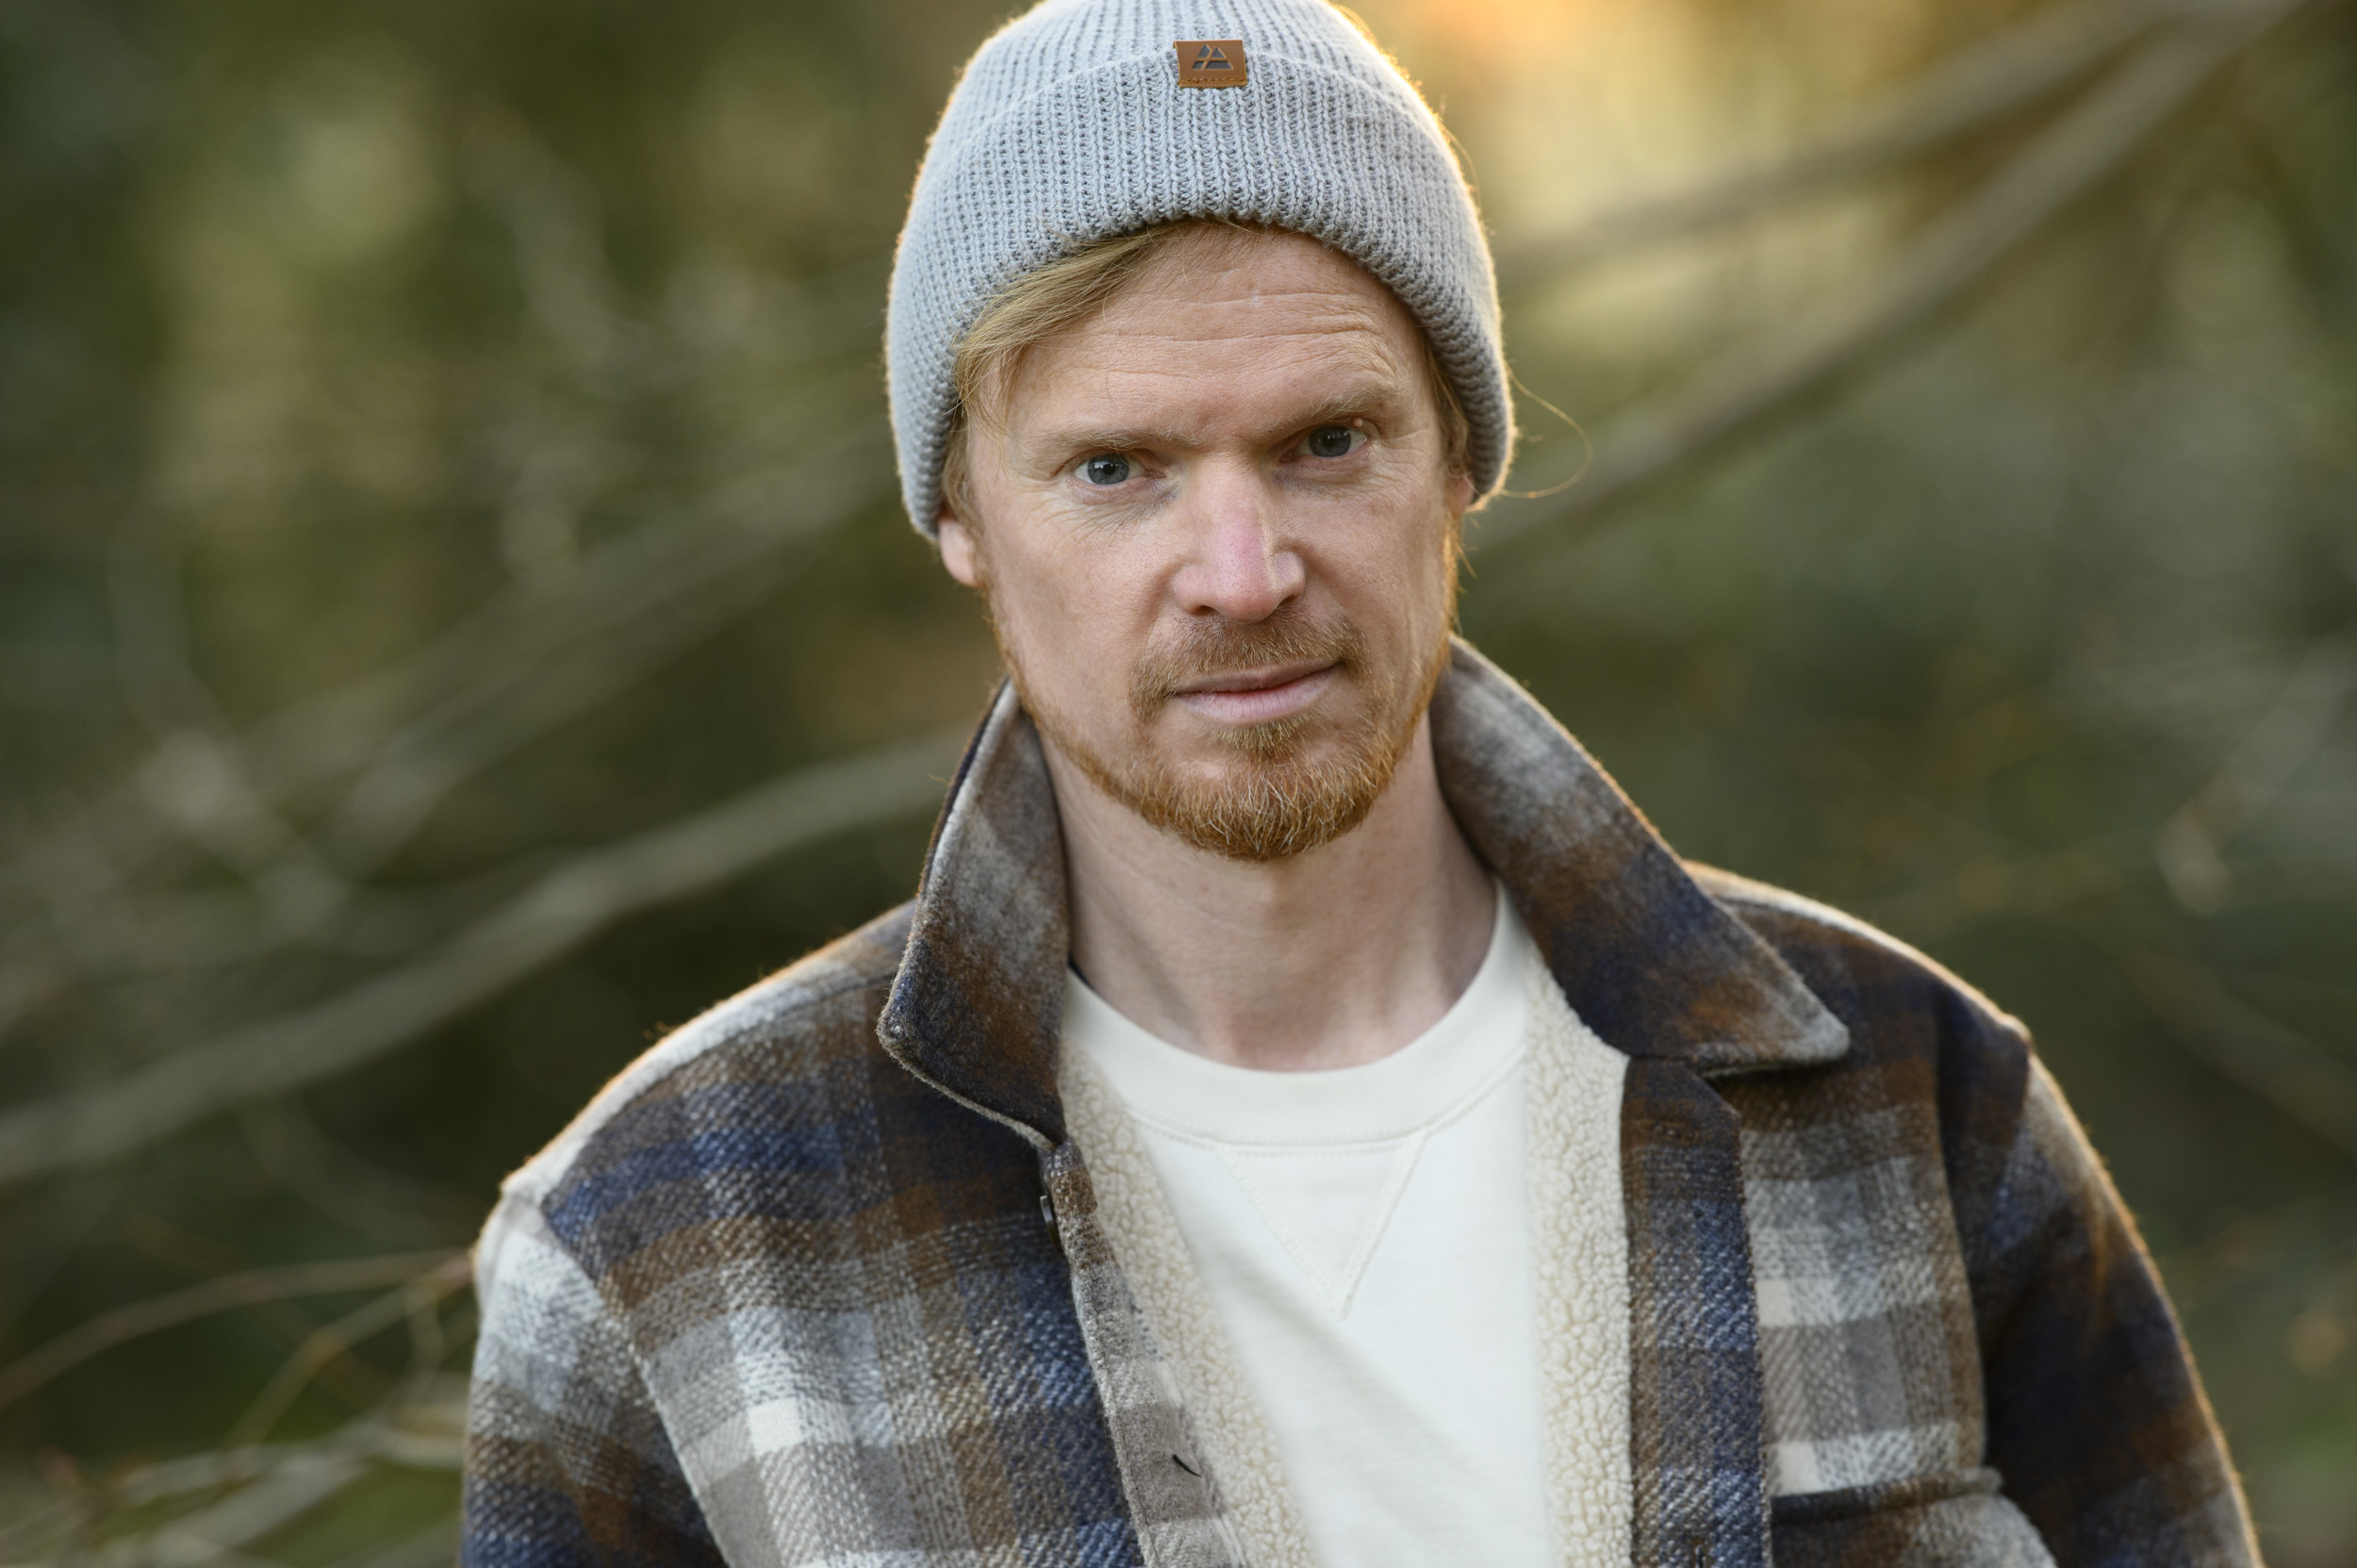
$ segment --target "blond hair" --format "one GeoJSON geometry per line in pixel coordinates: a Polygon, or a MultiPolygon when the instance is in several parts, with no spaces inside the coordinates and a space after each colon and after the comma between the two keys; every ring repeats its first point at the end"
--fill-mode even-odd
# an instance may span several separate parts
{"type": "MultiPolygon", "coordinates": [[[[1108,304],[1178,237],[1191,231],[1223,228],[1250,233],[1275,232],[1265,227],[1223,220],[1193,218],[1162,223],[1093,242],[1023,275],[998,294],[957,344],[951,372],[957,404],[948,426],[941,469],[941,493],[950,511],[970,528],[976,523],[967,437],[977,419],[992,417],[1030,353],[1082,324],[1108,304]]],[[[1469,473],[1470,423],[1459,393],[1420,323],[1417,328],[1426,374],[1442,427],[1445,469],[1451,475],[1469,473]]]]}

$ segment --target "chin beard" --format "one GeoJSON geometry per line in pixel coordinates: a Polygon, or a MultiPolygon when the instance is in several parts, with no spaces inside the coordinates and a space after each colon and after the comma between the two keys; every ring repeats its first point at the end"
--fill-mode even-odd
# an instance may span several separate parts
{"type": "Polygon", "coordinates": [[[1189,682],[1224,670],[1311,658],[1330,660],[1346,680],[1369,680],[1363,639],[1346,621],[1317,624],[1281,614],[1265,622],[1208,622],[1178,651],[1148,656],[1132,685],[1130,707],[1137,721],[1128,753],[1114,758],[1034,699],[1012,655],[1006,658],[1024,706],[1043,734],[1099,788],[1146,821],[1195,848],[1237,861],[1266,863],[1290,858],[1327,844],[1357,828],[1385,791],[1416,731],[1448,656],[1445,635],[1417,668],[1378,683],[1368,714],[1337,734],[1308,715],[1220,732],[1231,758],[1228,765],[1187,771],[1170,763],[1146,739],[1148,724],[1189,682]]]}
{"type": "Polygon", "coordinates": [[[1213,777],[1193,779],[1154,762],[1116,772],[1093,756],[1065,750],[1096,784],[1151,824],[1195,847],[1230,859],[1264,863],[1287,859],[1328,844],[1359,826],[1387,787],[1414,728],[1412,718],[1406,731],[1393,735],[1365,725],[1347,738],[1335,754],[1310,758],[1291,750],[1273,756],[1240,742],[1233,767],[1213,777]]]}

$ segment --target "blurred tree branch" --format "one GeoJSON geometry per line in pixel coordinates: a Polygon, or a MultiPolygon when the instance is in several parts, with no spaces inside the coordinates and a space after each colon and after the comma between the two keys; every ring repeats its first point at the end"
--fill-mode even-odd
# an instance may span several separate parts
{"type": "Polygon", "coordinates": [[[223,1312],[306,1296],[333,1295],[448,1279],[465,1282],[466,1254],[439,1248],[429,1252],[260,1268],[210,1279],[178,1291],[110,1310],[82,1323],[0,1371],[0,1408],[5,1408],[74,1367],[127,1341],[223,1312]]]}
{"type": "Polygon", "coordinates": [[[89,1561],[101,1555],[76,1543],[76,1537],[113,1513],[157,1508],[195,1494],[244,1488],[149,1531],[102,1548],[107,1562],[188,1563],[236,1559],[223,1549],[245,1544],[362,1477],[373,1462],[455,1471],[460,1462],[464,1424],[464,1379],[451,1378],[423,1399],[399,1400],[364,1415],[322,1438],[259,1446],[220,1449],[131,1466],[118,1475],[85,1483],[46,1510],[0,1528],[0,1550],[12,1562],[53,1560],[89,1561]],[[250,1496],[255,1487],[283,1477],[300,1477],[233,1510],[225,1505],[250,1496]]]}
{"type": "MultiPolygon", "coordinates": [[[[712,369],[688,334],[638,323],[618,311],[594,191],[516,117],[494,109],[474,120],[468,173],[511,233],[518,281],[569,396],[527,396],[504,444],[516,471],[503,526],[519,585],[413,654],[360,681],[301,701],[241,734],[234,734],[188,659],[175,562],[157,569],[169,544],[153,526],[136,531],[113,571],[124,694],[156,738],[156,751],[126,784],[21,836],[21,852],[0,869],[0,890],[33,894],[33,904],[0,954],[0,1026],[79,979],[216,958],[246,959],[329,934],[363,880],[396,851],[452,786],[602,701],[763,600],[796,558],[791,550],[887,493],[875,429],[842,429],[843,398],[818,377],[820,417],[807,424],[790,459],[754,462],[712,484],[685,516],[645,524],[585,560],[574,556],[575,514],[613,468],[582,421],[610,426],[628,397],[688,383],[712,369]],[[243,940],[223,939],[217,899],[206,943],[157,942],[125,892],[140,875],[192,850],[235,871],[261,906],[243,940]],[[340,779],[343,796],[320,814],[310,797],[340,779]],[[545,534],[553,506],[563,539],[519,540],[545,534]]],[[[795,301],[783,324],[804,348],[841,334],[840,315],[821,290],[795,301]]],[[[733,337],[723,353],[743,358],[748,340],[733,337]]]]}
{"type": "MultiPolygon", "coordinates": [[[[2232,875],[2219,851],[2228,837],[2255,819],[2316,749],[2357,686],[2357,653],[2345,632],[2313,641],[2217,773],[2166,822],[2152,841],[2119,834],[2104,844],[2110,862],[2086,843],[2039,858],[2005,863],[1970,860],[1937,885],[1883,901],[1878,916],[1919,935],[1959,916],[2053,916],[2070,905],[2118,897],[2130,887],[2129,872],[2146,841],[2180,907],[2196,916],[2215,913],[2225,900],[2232,875]]],[[[2162,953],[2104,939],[2104,932],[2125,922],[2091,918],[2082,910],[2069,924],[2107,949],[2168,1041],[2357,1160],[2357,1065],[2238,998],[2194,952],[2162,953]]]]}
{"type": "Polygon", "coordinates": [[[504,594],[417,652],[372,676],[302,702],[236,736],[194,722],[166,732],[140,773],[74,818],[27,835],[20,859],[0,879],[36,889],[45,911],[21,923],[0,973],[0,1020],[79,976],[173,964],[181,952],[124,920],[123,893],[134,876],[183,843],[197,842],[239,868],[272,908],[269,934],[233,950],[241,959],[307,937],[326,926],[353,895],[353,882],[381,865],[451,787],[641,678],[649,670],[766,600],[799,557],[787,549],[838,525],[884,495],[880,440],[873,434],[823,444],[789,467],[730,486],[693,520],[644,525],[581,561],[557,590],[504,594]],[[339,776],[352,781],[315,835],[298,836],[279,809],[339,776]]]}
{"type": "Polygon", "coordinates": [[[1653,193],[1547,234],[1517,238],[1502,248],[1497,262],[1501,288],[1516,287],[1750,215],[1876,173],[2035,105],[2085,76],[2155,27],[2218,0],[2083,0],[2078,4],[2037,10],[2014,27],[1952,54],[1893,92],[1856,107],[1768,161],[1745,161],[1706,173],[1682,188],[1653,193]]]}
{"type": "Polygon", "coordinates": [[[2334,1145],[2343,1153],[2357,1161],[2357,1068],[2231,993],[2206,967],[2179,955],[2124,954],[2123,968],[2169,1038],[2189,1054],[2334,1145]]]}
{"type": "Polygon", "coordinates": [[[2318,639],[2300,661],[2273,701],[2210,781],[2164,824],[2153,846],[2154,858],[2178,902],[2195,915],[2216,912],[2228,897],[2233,876],[2220,852],[2229,839],[2262,813],[2320,745],[2357,687],[2357,640],[2345,634],[2318,639]]]}
{"type": "Polygon", "coordinates": [[[0,1181],[114,1159],[218,1110],[320,1081],[408,1043],[629,914],[716,886],[761,861],[823,835],[935,806],[967,735],[962,728],[800,769],[687,818],[577,856],[434,952],[310,1006],[179,1050],[108,1085],[0,1113],[0,1181]]]}
{"type": "MultiPolygon", "coordinates": [[[[1714,361],[1678,388],[1621,416],[1596,439],[1593,460],[1564,501],[1543,512],[1529,504],[1486,516],[1470,536],[1477,559],[1524,535],[1552,534],[1598,518],[1785,413],[1924,326],[2055,217],[2130,160],[2156,127],[2266,31],[2299,8],[2307,0],[2226,0],[2160,30],[1974,190],[1958,201],[1871,277],[1787,325],[1776,327],[1714,361]]],[[[1491,597],[1499,614],[1538,613],[1550,602],[1554,574],[1544,569],[1520,573],[1491,597]]]]}
{"type": "MultiPolygon", "coordinates": [[[[2105,946],[2167,1039],[2187,1054],[2248,1090],[2295,1123],[2315,1131],[2357,1160],[2357,1066],[2234,995],[2193,954],[2129,950],[2108,941],[2105,946]]],[[[1927,927],[1935,932],[1960,916],[2055,917],[2070,905],[2119,897],[2129,880],[2084,846],[2044,857],[2013,863],[1970,862],[1938,884],[1883,901],[1876,916],[1920,940],[1927,927]]],[[[2108,924],[2083,910],[2066,918],[2069,928],[2100,942],[2108,924]]]]}
{"type": "Polygon", "coordinates": [[[240,1419],[229,1437],[230,1447],[249,1447],[267,1437],[308,1383],[323,1367],[380,1332],[406,1322],[417,1335],[422,1318],[450,1295],[471,1286],[471,1270],[468,1260],[462,1259],[407,1280],[314,1331],[290,1356],[240,1419]]]}
{"type": "Polygon", "coordinates": [[[463,1233],[481,1219],[480,1199],[387,1168],[353,1151],[319,1125],[297,1094],[242,1106],[238,1119],[247,1147],[260,1169],[290,1195],[358,1234],[397,1246],[420,1246],[438,1238],[463,1233]]]}

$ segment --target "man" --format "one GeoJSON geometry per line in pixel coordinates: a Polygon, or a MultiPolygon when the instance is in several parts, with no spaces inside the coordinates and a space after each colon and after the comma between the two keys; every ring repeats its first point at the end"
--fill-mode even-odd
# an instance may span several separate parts
{"type": "Polygon", "coordinates": [[[712,1012],[652,1049],[508,1186],[477,1259],[485,1316],[470,1423],[467,1562],[1386,1564],[2240,1563],[2256,1560],[2239,1494],[2175,1327],[2129,1221],[2018,1026],[1929,961],[1826,909],[1677,860],[1552,718],[1450,632],[1463,515],[1498,483],[1512,438],[1490,267],[1473,206],[1430,112],[1351,24],[1315,0],[1050,0],[983,46],[929,150],[897,261],[888,338],[894,410],[909,512],[987,603],[1011,675],[952,784],[916,900],[712,1012]]]}

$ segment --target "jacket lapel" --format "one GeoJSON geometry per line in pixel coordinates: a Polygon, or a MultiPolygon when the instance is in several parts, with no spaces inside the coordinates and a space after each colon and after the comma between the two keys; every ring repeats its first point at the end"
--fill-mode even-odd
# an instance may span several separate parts
{"type": "Polygon", "coordinates": [[[1441,785],[1471,843],[1504,880],[1574,1009],[1604,1040],[1634,1057],[1677,1060],[1704,1076],[1835,1061],[1847,1050],[1847,1032],[1772,950],[1706,894],[1630,801],[1545,710],[1486,658],[1460,640],[1431,706],[1434,745],[1441,785]]]}

